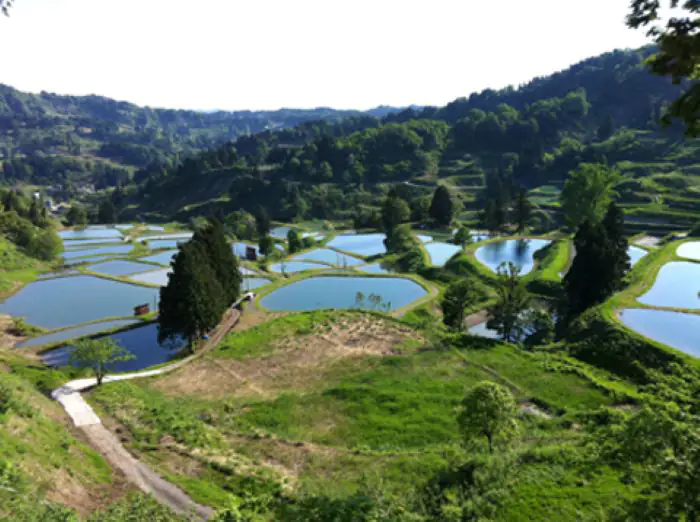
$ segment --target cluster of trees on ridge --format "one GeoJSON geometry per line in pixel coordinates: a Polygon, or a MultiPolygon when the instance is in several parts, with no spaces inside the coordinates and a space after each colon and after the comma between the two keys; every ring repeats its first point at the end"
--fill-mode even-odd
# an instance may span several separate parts
{"type": "Polygon", "coordinates": [[[680,88],[647,72],[643,63],[653,49],[611,53],[582,62],[561,73],[539,79],[519,88],[481,93],[439,109],[410,110],[388,116],[383,120],[360,118],[318,126],[312,124],[240,138],[235,143],[186,159],[174,166],[153,165],[136,173],[134,179],[141,187],[128,189],[127,202],[136,205],[134,212],[157,212],[166,216],[185,217],[179,209],[197,202],[199,210],[224,215],[241,208],[250,211],[265,204],[274,219],[289,220],[296,218],[345,219],[357,208],[378,208],[386,192],[382,185],[450,177],[457,186],[493,186],[491,179],[511,177],[517,186],[534,187],[550,181],[564,180],[568,172],[587,162],[648,161],[668,151],[682,133],[676,126],[659,135],[658,117],[680,92],[680,88]],[[639,136],[641,131],[650,131],[659,138],[652,148],[639,136]]]}
{"type": "Polygon", "coordinates": [[[0,190],[0,234],[21,249],[27,256],[44,261],[51,261],[62,251],[63,245],[61,240],[56,232],[46,206],[42,198],[29,197],[17,190],[0,190]]]}

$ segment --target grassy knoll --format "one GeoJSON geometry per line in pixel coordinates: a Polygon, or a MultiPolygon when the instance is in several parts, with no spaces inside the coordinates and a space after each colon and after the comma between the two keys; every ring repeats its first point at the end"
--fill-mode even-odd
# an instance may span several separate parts
{"type": "Polygon", "coordinates": [[[33,258],[27,256],[18,250],[14,244],[4,238],[0,238],[0,297],[3,297],[13,292],[20,286],[35,280],[38,275],[48,269],[48,265],[33,258]]]}
{"type": "Polygon", "coordinates": [[[388,494],[407,509],[420,513],[428,483],[438,483],[462,453],[455,415],[466,388],[486,379],[499,382],[510,388],[521,404],[536,403],[555,417],[521,415],[522,442],[513,450],[515,462],[511,475],[518,492],[505,498],[497,520],[596,519],[602,510],[634,494],[633,488],[622,485],[617,475],[607,470],[586,471],[585,434],[576,425],[586,412],[616,403],[618,398],[607,385],[616,380],[604,372],[555,354],[522,352],[516,348],[468,336],[449,336],[376,314],[350,311],[289,314],[245,331],[231,334],[215,351],[171,374],[146,381],[112,383],[92,392],[88,398],[114,428],[118,425],[133,451],[202,502],[218,507],[226,504],[229,495],[274,495],[269,508],[283,520],[315,520],[305,506],[352,503],[355,495],[368,488],[388,494]]]}
{"type": "MultiPolygon", "coordinates": [[[[65,504],[82,511],[96,508],[106,500],[114,496],[112,471],[103,459],[93,450],[77,439],[68,428],[61,406],[37,390],[47,391],[65,382],[67,376],[56,371],[33,365],[23,358],[0,351],[0,487],[0,518],[7,517],[11,520],[26,520],[19,515],[29,510],[39,509],[43,501],[65,504]]],[[[39,514],[34,520],[45,520],[39,514]]]]}

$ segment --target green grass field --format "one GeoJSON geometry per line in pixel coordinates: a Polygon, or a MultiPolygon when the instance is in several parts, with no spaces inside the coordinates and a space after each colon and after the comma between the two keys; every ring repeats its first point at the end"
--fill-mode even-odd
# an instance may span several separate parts
{"type": "Polygon", "coordinates": [[[582,520],[595,520],[599,510],[634,494],[634,490],[621,484],[613,471],[599,470],[582,477],[585,464],[585,434],[575,427],[578,418],[589,411],[615,404],[615,395],[602,384],[608,376],[596,369],[600,382],[582,372],[559,371],[553,354],[524,352],[515,347],[464,336],[453,338],[408,326],[399,321],[357,312],[316,312],[283,316],[241,333],[231,334],[222,346],[195,367],[186,367],[173,375],[145,381],[114,383],[90,393],[89,400],[102,414],[126,427],[131,449],[200,501],[216,506],[225,505],[228,493],[240,494],[246,488],[261,492],[282,488],[287,498],[330,498],[345,503],[370,481],[379,481],[382,490],[418,510],[414,504],[426,485],[445,472],[462,443],[455,418],[465,390],[484,379],[499,382],[511,390],[521,404],[536,403],[550,412],[551,417],[521,414],[521,438],[513,453],[516,464],[511,478],[518,483],[518,495],[509,496],[498,512],[498,520],[539,520],[576,515],[582,520]],[[206,369],[209,382],[197,384],[195,375],[206,369]]]}

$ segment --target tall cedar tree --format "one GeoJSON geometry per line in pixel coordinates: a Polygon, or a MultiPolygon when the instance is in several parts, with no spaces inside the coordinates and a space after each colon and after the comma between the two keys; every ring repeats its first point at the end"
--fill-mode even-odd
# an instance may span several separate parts
{"type": "Polygon", "coordinates": [[[576,256],[570,270],[564,280],[568,299],[569,315],[574,317],[594,305],[602,302],[622,287],[624,277],[630,266],[629,256],[627,252],[628,243],[623,234],[623,214],[615,204],[611,204],[602,223],[591,223],[587,221],[580,226],[574,240],[576,251],[576,256]]]}
{"type": "Polygon", "coordinates": [[[429,210],[430,217],[440,226],[448,226],[452,221],[454,213],[454,203],[448,189],[443,185],[439,185],[435,191],[429,210]]]}
{"type": "Polygon", "coordinates": [[[532,206],[527,196],[527,189],[523,187],[520,187],[517,192],[514,207],[514,220],[517,226],[517,232],[522,232],[527,226],[530,221],[532,214],[532,206]]]}
{"type": "Polygon", "coordinates": [[[226,304],[228,307],[239,297],[242,278],[239,269],[239,262],[226,238],[222,223],[215,219],[210,219],[208,225],[197,230],[192,240],[202,246],[211,266],[224,293],[226,304]]]}
{"type": "Polygon", "coordinates": [[[109,224],[113,224],[117,222],[118,218],[118,212],[115,206],[111,200],[107,199],[102,202],[99,208],[98,215],[98,219],[100,223],[109,224]]]}
{"type": "Polygon", "coordinates": [[[203,247],[200,243],[190,241],[181,246],[179,251],[172,263],[172,272],[169,276],[169,283],[160,289],[159,338],[160,342],[180,336],[186,337],[192,350],[194,341],[208,331],[217,325],[226,307],[224,292],[216,277],[215,273],[210,265],[203,247]]]}
{"type": "Polygon", "coordinates": [[[624,213],[615,203],[611,203],[603,220],[603,225],[605,229],[610,246],[612,278],[614,291],[621,289],[623,279],[631,267],[630,257],[628,252],[629,246],[629,242],[627,238],[624,234],[624,213]]]}

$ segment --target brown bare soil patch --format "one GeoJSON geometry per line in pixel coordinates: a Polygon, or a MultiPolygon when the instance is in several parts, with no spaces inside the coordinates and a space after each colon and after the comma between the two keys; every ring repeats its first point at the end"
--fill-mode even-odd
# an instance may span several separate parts
{"type": "Polygon", "coordinates": [[[195,395],[207,398],[230,396],[270,398],[285,390],[309,389],[325,377],[324,371],[339,361],[370,356],[400,355],[404,343],[411,339],[421,339],[416,332],[399,324],[372,316],[359,316],[343,317],[329,326],[319,326],[315,332],[306,335],[281,337],[272,341],[265,355],[240,359],[218,358],[214,356],[207,356],[181,370],[157,380],[154,386],[170,396],[195,395]]]}
{"type": "Polygon", "coordinates": [[[25,337],[17,336],[13,331],[13,321],[11,316],[7,315],[0,315],[0,349],[6,349],[13,348],[15,344],[26,339],[25,337]]]}

